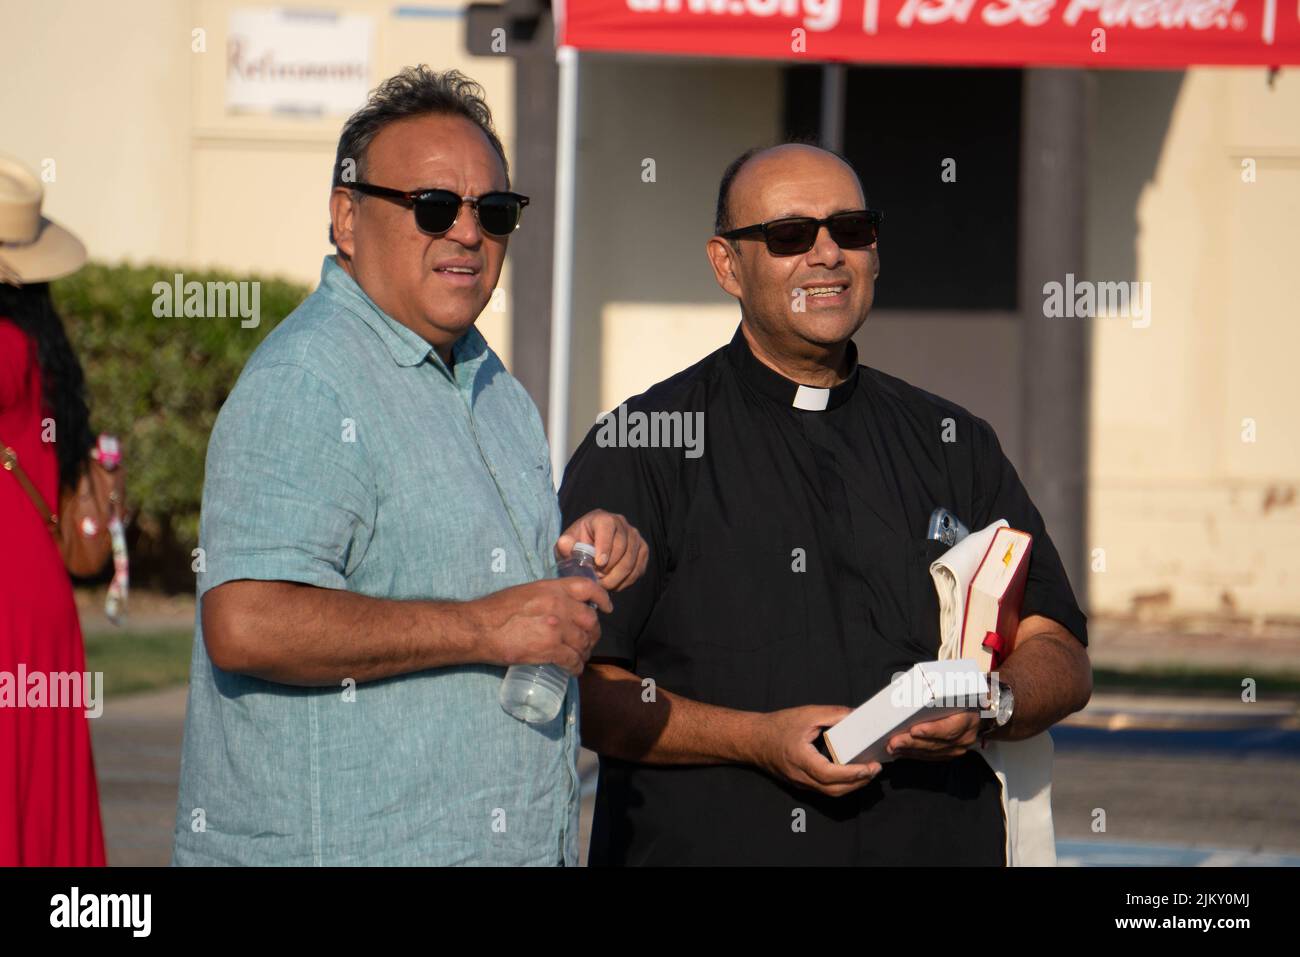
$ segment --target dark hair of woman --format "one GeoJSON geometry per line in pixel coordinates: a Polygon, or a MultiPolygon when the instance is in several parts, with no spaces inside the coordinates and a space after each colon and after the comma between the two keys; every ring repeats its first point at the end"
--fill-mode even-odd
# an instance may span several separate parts
{"type": "Polygon", "coordinates": [[[42,376],[43,404],[46,411],[54,420],[56,428],[56,447],[59,469],[60,485],[64,488],[75,487],[83,469],[85,457],[95,440],[90,427],[83,370],[68,339],[62,322],[53,305],[48,283],[34,283],[19,288],[0,282],[0,319],[10,320],[27,335],[33,346],[42,376]]]}

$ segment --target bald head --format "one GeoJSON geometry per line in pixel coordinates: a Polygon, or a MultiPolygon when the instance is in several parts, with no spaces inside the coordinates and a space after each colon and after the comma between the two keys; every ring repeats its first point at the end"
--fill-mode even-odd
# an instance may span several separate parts
{"type": "Polygon", "coordinates": [[[864,207],[865,201],[858,174],[845,159],[835,153],[810,144],[789,143],[770,147],[756,147],[745,152],[730,163],[721,179],[715,213],[715,234],[764,220],[746,218],[745,211],[754,204],[745,200],[753,193],[762,194],[783,180],[805,183],[827,180],[830,188],[841,187],[850,181],[864,207]]]}

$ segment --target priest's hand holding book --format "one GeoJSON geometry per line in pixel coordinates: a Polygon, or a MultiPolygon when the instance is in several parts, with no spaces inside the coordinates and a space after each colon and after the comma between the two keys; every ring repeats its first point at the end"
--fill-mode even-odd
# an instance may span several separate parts
{"type": "Polygon", "coordinates": [[[751,745],[753,764],[775,777],[833,797],[846,795],[870,783],[882,769],[881,763],[839,765],[828,759],[816,746],[826,727],[836,724],[853,710],[849,707],[812,705],[755,715],[755,731],[751,745]]]}
{"type": "MultiPolygon", "coordinates": [[[[839,706],[804,706],[758,715],[752,748],[754,764],[773,776],[834,797],[842,796],[869,784],[882,769],[881,761],[860,759],[862,763],[839,763],[820,747],[825,729],[836,725],[853,712],[851,708],[839,706]]],[[[971,709],[916,723],[888,738],[887,759],[949,760],[963,754],[975,744],[981,723],[980,711],[971,709]]]]}
{"type": "Polygon", "coordinates": [[[895,735],[888,742],[887,751],[893,758],[906,758],[922,760],[947,760],[959,757],[976,744],[982,719],[979,711],[971,710],[915,725],[906,731],[895,735]]]}

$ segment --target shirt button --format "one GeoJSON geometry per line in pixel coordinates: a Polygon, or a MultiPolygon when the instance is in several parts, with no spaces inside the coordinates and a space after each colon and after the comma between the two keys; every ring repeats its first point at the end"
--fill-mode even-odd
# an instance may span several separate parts
{"type": "Polygon", "coordinates": [[[575,724],[575,717],[571,712],[567,719],[567,724],[571,725],[575,724]]]}

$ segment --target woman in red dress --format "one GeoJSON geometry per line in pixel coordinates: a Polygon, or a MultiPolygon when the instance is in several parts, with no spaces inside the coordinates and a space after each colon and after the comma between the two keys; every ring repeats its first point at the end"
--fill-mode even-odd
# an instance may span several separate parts
{"type": "MultiPolygon", "coordinates": [[[[42,675],[48,689],[51,674],[85,672],[84,646],[71,583],[53,536],[14,474],[0,470],[0,715],[0,866],[92,866],[106,863],[98,796],[85,704],[46,700],[43,707],[27,707],[33,674],[42,675]],[[29,679],[20,687],[20,671],[29,679]]],[[[12,448],[20,465],[49,507],[56,511],[61,487],[73,485],[92,442],[82,371],[51,302],[47,280],[75,271],[85,259],[84,249],[72,235],[40,215],[40,181],[13,162],[0,157],[0,444],[12,448]]]]}

